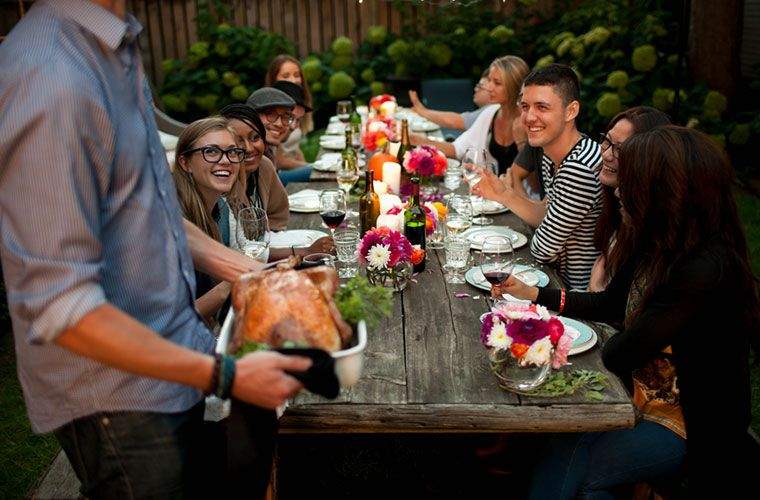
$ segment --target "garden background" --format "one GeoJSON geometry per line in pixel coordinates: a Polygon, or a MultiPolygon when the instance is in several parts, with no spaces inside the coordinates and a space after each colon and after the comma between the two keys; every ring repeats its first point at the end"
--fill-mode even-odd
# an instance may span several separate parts
{"type": "MultiPolygon", "coordinates": [[[[760,70],[750,58],[739,59],[741,42],[756,43],[760,25],[749,35],[740,15],[760,17],[760,2],[732,0],[722,2],[649,0],[542,0],[422,3],[403,1],[303,0],[274,1],[260,0],[127,0],[127,7],[144,23],[143,55],[160,107],[176,120],[187,121],[206,116],[231,102],[241,101],[262,84],[268,63],[277,54],[288,53],[302,59],[304,73],[314,97],[316,130],[305,139],[303,148],[310,158],[317,153],[319,135],[337,100],[352,96],[364,102],[372,95],[420,85],[421,79],[462,78],[476,82],[491,60],[509,53],[523,57],[532,68],[559,61],[574,67],[582,85],[580,128],[587,133],[601,132],[609,118],[629,105],[650,105],[672,114],[675,122],[705,131],[729,153],[738,175],[736,195],[749,240],[754,273],[760,276],[760,205],[757,163],[752,147],[760,138],[760,70]]],[[[0,287],[0,499],[24,496],[44,471],[59,448],[53,438],[31,435],[16,375],[11,330],[4,290],[0,287]]],[[[7,33],[18,18],[19,2],[0,1],[0,33],[7,33]]],[[[753,366],[754,429],[760,430],[760,368],[753,366]]],[[[20,2],[23,10],[34,2],[20,2]]]]}

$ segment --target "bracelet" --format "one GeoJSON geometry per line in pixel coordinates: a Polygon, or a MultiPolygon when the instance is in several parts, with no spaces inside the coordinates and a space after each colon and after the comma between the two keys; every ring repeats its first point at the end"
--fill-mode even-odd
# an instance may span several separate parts
{"type": "Polygon", "coordinates": [[[219,383],[214,394],[222,400],[229,399],[235,375],[235,362],[234,358],[228,355],[222,355],[219,383]]]}
{"type": "Polygon", "coordinates": [[[563,287],[561,290],[560,305],[559,303],[558,313],[562,313],[564,309],[566,300],[566,291],[563,287]]]}
{"type": "Polygon", "coordinates": [[[211,381],[209,389],[203,394],[206,396],[213,394],[215,394],[219,384],[220,372],[221,371],[222,357],[220,354],[214,354],[214,364],[212,372],[211,381]]]}

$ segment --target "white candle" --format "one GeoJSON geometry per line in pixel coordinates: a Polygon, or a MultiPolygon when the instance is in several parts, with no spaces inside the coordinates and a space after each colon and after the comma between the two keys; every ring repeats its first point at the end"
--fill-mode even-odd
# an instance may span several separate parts
{"type": "Polygon", "coordinates": [[[376,223],[376,227],[387,227],[393,230],[401,232],[403,229],[403,216],[400,214],[381,214],[377,219],[376,223]]]}
{"type": "Polygon", "coordinates": [[[399,194],[401,167],[397,162],[383,162],[383,182],[385,182],[389,191],[395,194],[399,194]]]}
{"type": "Polygon", "coordinates": [[[380,204],[380,214],[385,214],[394,207],[401,207],[402,205],[400,198],[398,196],[391,194],[379,194],[380,204]]]}
{"type": "Polygon", "coordinates": [[[387,193],[388,189],[387,185],[384,181],[374,180],[373,182],[373,186],[375,193],[379,196],[387,193]]]}

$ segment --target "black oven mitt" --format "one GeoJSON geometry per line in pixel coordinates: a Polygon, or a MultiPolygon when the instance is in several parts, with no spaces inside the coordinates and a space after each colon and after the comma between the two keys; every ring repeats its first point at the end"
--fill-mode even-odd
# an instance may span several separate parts
{"type": "Polygon", "coordinates": [[[339,382],[335,373],[335,360],[329,353],[321,349],[309,348],[280,348],[275,351],[285,355],[296,355],[310,358],[313,361],[311,366],[306,372],[292,372],[288,371],[287,373],[303,383],[306,389],[313,393],[329,399],[333,399],[337,397],[340,389],[339,382]]]}

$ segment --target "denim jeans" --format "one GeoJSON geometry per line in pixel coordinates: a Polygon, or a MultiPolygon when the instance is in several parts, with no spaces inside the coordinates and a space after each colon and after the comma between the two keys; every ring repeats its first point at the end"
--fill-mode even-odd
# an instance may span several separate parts
{"type": "Polygon", "coordinates": [[[278,175],[280,179],[285,187],[290,182],[309,182],[312,169],[311,165],[307,165],[305,166],[288,170],[278,170],[278,175]]]}
{"type": "Polygon", "coordinates": [[[88,498],[128,499],[139,498],[187,498],[193,496],[196,484],[192,482],[202,477],[200,468],[199,435],[202,431],[204,406],[202,402],[185,412],[169,414],[142,412],[126,412],[100,413],[77,419],[55,431],[55,435],[70,461],[81,483],[81,493],[88,498]]]}
{"type": "Polygon", "coordinates": [[[681,471],[686,452],[686,441],[668,429],[658,424],[644,420],[631,429],[594,433],[562,435],[550,440],[551,448],[539,463],[532,478],[529,499],[560,499],[583,498],[603,499],[616,498],[610,490],[621,485],[629,485],[671,476],[681,471]]]}

